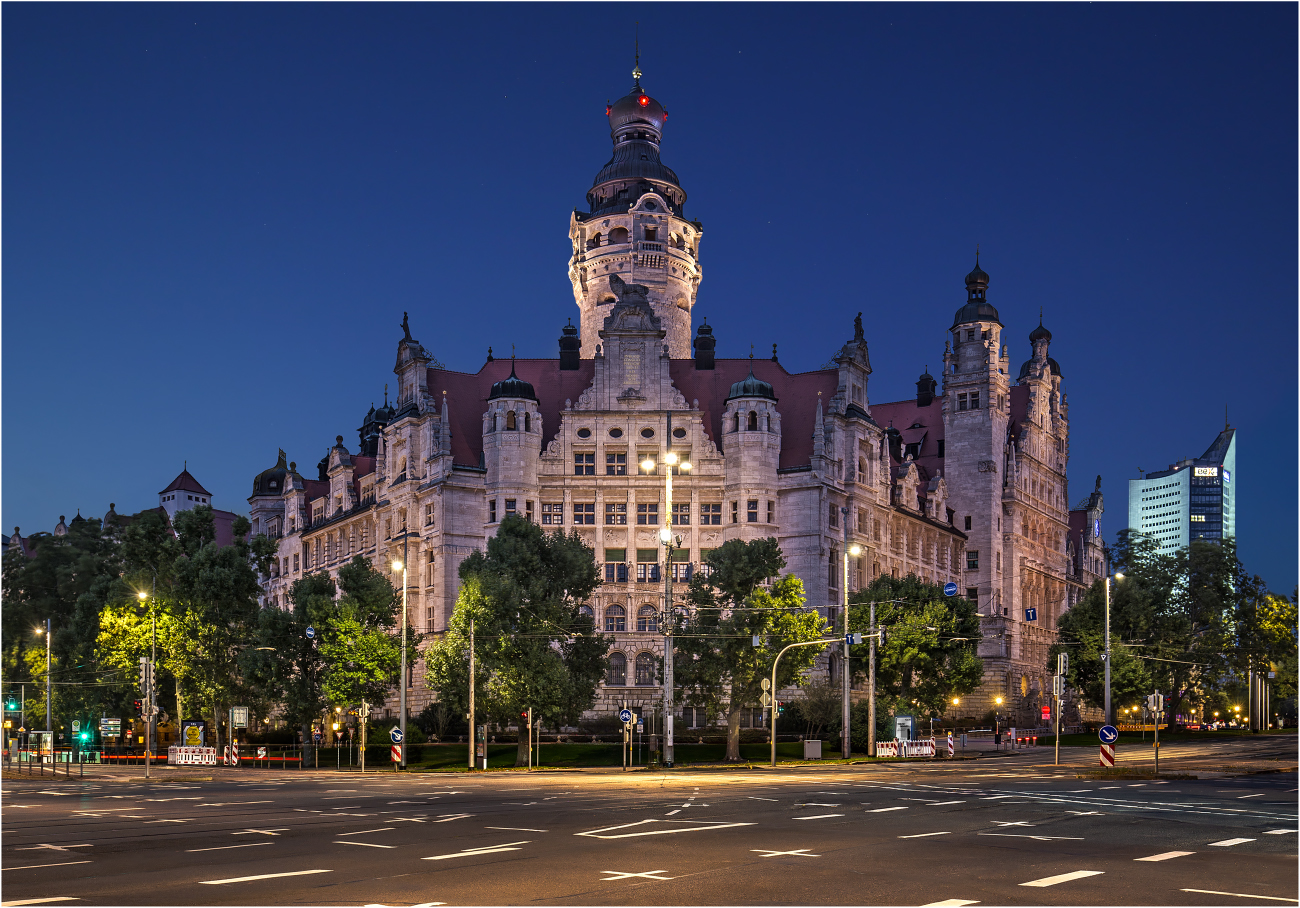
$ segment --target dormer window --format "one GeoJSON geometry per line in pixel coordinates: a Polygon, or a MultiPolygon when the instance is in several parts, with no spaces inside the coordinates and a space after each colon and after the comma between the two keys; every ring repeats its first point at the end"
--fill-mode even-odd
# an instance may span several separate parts
{"type": "Polygon", "coordinates": [[[657,241],[657,227],[648,226],[644,228],[645,240],[652,242],[657,241]]]}

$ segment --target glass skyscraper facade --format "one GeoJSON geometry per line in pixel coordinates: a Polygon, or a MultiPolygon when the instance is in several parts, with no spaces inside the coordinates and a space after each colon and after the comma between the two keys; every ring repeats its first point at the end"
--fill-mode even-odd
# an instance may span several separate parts
{"type": "Polygon", "coordinates": [[[1144,478],[1129,480],[1129,530],[1139,531],[1156,539],[1163,554],[1170,554],[1197,539],[1216,542],[1224,538],[1235,536],[1235,429],[1225,428],[1200,458],[1183,460],[1162,471],[1148,473],[1144,478]]]}

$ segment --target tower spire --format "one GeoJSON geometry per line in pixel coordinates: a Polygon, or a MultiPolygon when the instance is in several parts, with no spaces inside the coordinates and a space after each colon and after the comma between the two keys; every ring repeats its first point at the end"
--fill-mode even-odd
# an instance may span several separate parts
{"type": "Polygon", "coordinates": [[[635,51],[635,60],[633,73],[634,81],[634,89],[639,90],[642,73],[639,66],[639,21],[637,21],[636,26],[634,43],[635,51]]]}

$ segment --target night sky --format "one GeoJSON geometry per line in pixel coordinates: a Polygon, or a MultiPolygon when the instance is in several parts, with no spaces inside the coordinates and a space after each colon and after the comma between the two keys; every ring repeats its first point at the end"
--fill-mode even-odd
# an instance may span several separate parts
{"type": "Polygon", "coordinates": [[[1018,372],[1041,305],[1071,405],[1070,501],[1084,498],[1102,474],[1108,539],[1127,522],[1127,479],[1204,452],[1228,419],[1238,429],[1238,537],[1246,567],[1286,594],[1297,582],[1297,7],[1293,4],[932,5],[149,5],[5,4],[3,10],[3,513],[4,532],[51,530],[59,517],[149,508],[185,462],[221,507],[246,513],[253,475],[275,463],[277,447],[311,471],[339,433],[355,451],[357,426],[389,382],[404,309],[415,336],[452,370],[477,371],[487,354],[556,357],[560,327],[577,313],[567,275],[569,215],[611,154],[604,104],[630,91],[635,20],[640,19],[642,84],[669,109],[662,155],[687,190],[686,215],[704,223],[696,325],[707,315],[723,357],[769,354],[774,341],[788,370],[816,369],[852,336],[854,314],[862,309],[873,365],[872,402],[911,397],[923,368],[935,373],[979,243],[1018,372]]]}

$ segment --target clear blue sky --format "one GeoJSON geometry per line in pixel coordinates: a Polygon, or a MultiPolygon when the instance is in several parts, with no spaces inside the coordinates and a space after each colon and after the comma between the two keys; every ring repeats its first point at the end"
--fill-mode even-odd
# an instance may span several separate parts
{"type": "Polygon", "coordinates": [[[1296,584],[1297,168],[1297,8],[1294,4],[554,5],[75,4],[5,4],[3,14],[3,528],[50,530],[59,516],[147,508],[186,461],[222,507],[243,512],[253,477],[283,448],[301,464],[314,465],[339,433],[353,446],[363,414],[391,376],[402,310],[410,310],[413,334],[452,369],[477,371],[487,347],[548,358],[574,305],[566,275],[568,218],[610,153],[604,104],[629,90],[634,20],[640,18],[644,86],[670,109],[662,154],[688,191],[687,215],[702,219],[704,279],[696,312],[715,326],[721,357],[779,348],[787,369],[814,369],[851,335],[853,314],[862,309],[875,372],[868,391],[876,402],[911,396],[918,373],[937,367],[977,241],[1018,368],[1041,305],[1071,401],[1071,499],[1082,498],[1103,474],[1108,537],[1125,524],[1128,478],[1204,451],[1228,417],[1238,429],[1239,534],[1245,564],[1284,593],[1296,584]]]}

